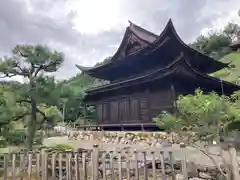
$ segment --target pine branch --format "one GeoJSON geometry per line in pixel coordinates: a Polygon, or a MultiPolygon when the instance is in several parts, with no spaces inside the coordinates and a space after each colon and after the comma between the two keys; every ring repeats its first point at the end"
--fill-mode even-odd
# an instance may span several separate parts
{"type": "Polygon", "coordinates": [[[31,100],[22,99],[17,101],[16,102],[21,104],[25,102],[26,103],[31,103],[31,100]]]}
{"type": "Polygon", "coordinates": [[[45,116],[47,115],[37,107],[37,112],[41,114],[43,116],[43,120],[39,123],[43,123],[50,117],[45,116]]]}
{"type": "Polygon", "coordinates": [[[22,114],[11,118],[11,120],[15,121],[19,121],[17,120],[24,118],[27,114],[28,116],[29,112],[26,112],[22,114]]]}
{"type": "Polygon", "coordinates": [[[37,69],[34,74],[34,77],[36,77],[41,70],[49,71],[48,70],[48,68],[54,65],[55,64],[56,64],[55,60],[54,62],[52,62],[47,65],[40,65],[37,69]]]}

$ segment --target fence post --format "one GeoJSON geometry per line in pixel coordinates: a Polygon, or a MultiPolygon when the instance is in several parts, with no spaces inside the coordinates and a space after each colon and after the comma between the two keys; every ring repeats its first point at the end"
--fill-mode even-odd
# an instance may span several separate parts
{"type": "Polygon", "coordinates": [[[240,178],[238,167],[238,165],[236,151],[235,146],[234,148],[233,144],[229,144],[228,147],[229,154],[230,156],[231,168],[231,172],[232,180],[239,180],[240,178]]]}
{"type": "Polygon", "coordinates": [[[12,179],[16,179],[16,154],[17,156],[16,152],[13,152],[12,155],[12,179]]]}
{"type": "Polygon", "coordinates": [[[93,180],[97,180],[99,179],[98,175],[99,175],[98,171],[99,165],[99,153],[100,149],[99,151],[99,146],[98,144],[94,144],[93,147],[92,161],[93,171],[93,180]]]}
{"type": "Polygon", "coordinates": [[[139,180],[139,175],[138,162],[138,153],[136,149],[133,151],[134,155],[134,159],[135,163],[134,161],[135,165],[135,179],[138,180],[139,180]]]}
{"type": "Polygon", "coordinates": [[[4,169],[3,180],[7,180],[8,178],[8,156],[9,156],[6,152],[4,155],[4,169]]]}
{"type": "Polygon", "coordinates": [[[40,173],[41,171],[40,166],[40,162],[41,164],[40,160],[41,156],[40,158],[41,154],[40,156],[40,151],[36,151],[36,180],[41,180],[40,173]]]}
{"type": "Polygon", "coordinates": [[[188,180],[188,175],[187,166],[186,151],[186,147],[184,143],[180,143],[181,155],[182,155],[181,162],[181,168],[183,175],[184,180],[188,180]]]}
{"type": "Polygon", "coordinates": [[[75,170],[75,178],[76,180],[80,180],[80,176],[79,165],[79,152],[78,151],[74,151],[74,158],[75,164],[74,162],[75,166],[74,168],[75,170]]]}
{"type": "Polygon", "coordinates": [[[42,170],[41,174],[44,180],[47,180],[48,178],[48,154],[43,148],[41,151],[41,170],[42,170]]]}
{"type": "Polygon", "coordinates": [[[31,180],[32,174],[32,152],[30,152],[32,151],[28,152],[28,179],[31,180]]]}

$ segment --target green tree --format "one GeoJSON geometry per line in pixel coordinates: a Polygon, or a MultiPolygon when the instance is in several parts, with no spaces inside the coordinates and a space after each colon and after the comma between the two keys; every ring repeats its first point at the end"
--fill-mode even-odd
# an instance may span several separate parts
{"type": "MultiPolygon", "coordinates": [[[[240,122],[240,107],[239,105],[240,101],[240,97],[237,93],[230,97],[220,96],[214,93],[206,94],[197,89],[194,95],[180,96],[177,101],[177,114],[170,114],[166,112],[162,112],[159,116],[154,119],[158,126],[167,130],[177,132],[181,136],[181,140],[183,140],[188,144],[192,145],[200,141],[210,141],[215,140],[219,141],[220,136],[224,136],[226,135],[233,122],[236,125],[240,122]]],[[[235,126],[235,129],[239,128],[239,126],[235,126]]],[[[234,130],[233,128],[229,130],[234,130]]]]}
{"type": "Polygon", "coordinates": [[[0,86],[0,136],[5,136],[11,128],[10,124],[12,121],[16,121],[20,119],[21,119],[28,114],[26,108],[22,107],[17,104],[16,103],[15,98],[16,100],[16,93],[15,93],[13,88],[7,84],[3,84],[1,85],[0,86]]]}
{"type": "Polygon", "coordinates": [[[198,37],[194,43],[190,44],[193,48],[213,58],[218,59],[219,59],[230,52],[232,50],[228,47],[231,43],[231,39],[228,36],[221,32],[217,33],[213,33],[208,35],[209,36],[204,36],[202,35],[198,37]]]}
{"type": "Polygon", "coordinates": [[[48,119],[44,112],[43,112],[38,108],[38,104],[42,103],[48,98],[51,93],[50,90],[54,88],[53,79],[44,75],[44,73],[51,73],[57,71],[60,66],[64,60],[63,54],[56,51],[53,51],[48,48],[44,46],[38,45],[18,45],[13,48],[11,57],[5,57],[1,59],[0,64],[0,71],[3,75],[2,78],[9,77],[19,76],[24,78],[26,83],[21,85],[22,94],[18,96],[17,101],[24,107],[30,107],[30,117],[27,123],[27,147],[31,149],[33,144],[33,140],[36,132],[37,126],[37,114],[43,115],[43,120],[48,119]]]}
{"type": "MultiPolygon", "coordinates": [[[[56,102],[57,105],[61,112],[65,112],[64,115],[64,121],[67,123],[74,122],[78,121],[78,123],[83,123],[84,119],[85,114],[87,118],[87,120],[93,122],[95,119],[95,109],[93,106],[89,106],[86,108],[86,112],[83,111],[85,111],[84,107],[83,98],[84,98],[86,89],[87,89],[98,86],[108,83],[108,81],[103,80],[91,77],[85,73],[81,72],[68,80],[65,80],[58,83],[55,94],[60,94],[58,95],[61,100],[61,101],[56,102]]],[[[110,61],[111,57],[106,57],[102,62],[96,63],[95,67],[96,66],[102,65],[110,61]]]]}
{"type": "Polygon", "coordinates": [[[240,31],[240,26],[237,24],[232,23],[228,23],[224,28],[222,31],[208,33],[208,35],[200,35],[194,42],[190,44],[190,46],[199,51],[214,58],[218,60],[224,56],[224,55],[228,54],[231,50],[229,47],[229,45],[240,35],[238,35],[240,31]]]}
{"type": "Polygon", "coordinates": [[[233,23],[228,23],[227,26],[226,25],[223,31],[223,34],[227,36],[227,37],[233,41],[234,40],[237,38],[238,38],[240,30],[240,25],[233,23]]]}
{"type": "MultiPolygon", "coordinates": [[[[226,147],[221,145],[223,145],[226,143],[220,143],[228,137],[228,133],[235,130],[239,130],[240,120],[240,96],[239,92],[230,97],[220,96],[214,93],[206,94],[199,90],[198,89],[194,95],[180,96],[177,101],[177,108],[178,110],[176,114],[170,114],[166,112],[162,112],[158,117],[154,118],[154,120],[160,128],[164,128],[169,131],[177,133],[181,141],[187,144],[187,145],[195,148],[212,160],[212,161],[218,169],[222,176],[226,177],[231,175],[231,169],[226,159],[224,148],[220,148],[220,154],[214,154],[210,152],[207,143],[204,147],[201,142],[213,142],[213,140],[217,141],[220,147],[226,147]],[[223,160],[223,166],[220,167],[220,163],[215,160],[216,156],[220,156],[223,160]],[[225,174],[222,168],[226,169],[227,174],[225,174]]],[[[212,179],[216,179],[216,177],[212,177],[212,179]]]]}

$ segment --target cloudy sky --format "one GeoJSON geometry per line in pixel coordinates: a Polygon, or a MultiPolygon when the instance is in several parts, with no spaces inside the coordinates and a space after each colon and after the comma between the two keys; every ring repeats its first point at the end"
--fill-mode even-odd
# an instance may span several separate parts
{"type": "Polygon", "coordinates": [[[56,75],[60,79],[65,79],[75,75],[80,71],[75,67],[75,63],[87,66],[91,66],[109,56],[115,52],[122,38],[125,29],[129,20],[158,34],[159,34],[164,27],[168,19],[172,19],[179,34],[185,42],[190,42],[200,34],[210,28],[220,28],[230,21],[239,22],[240,18],[237,14],[240,4],[240,0],[0,0],[0,56],[9,54],[14,45],[23,43],[34,44],[42,44],[47,45],[52,48],[65,53],[66,59],[64,64],[56,75]]]}

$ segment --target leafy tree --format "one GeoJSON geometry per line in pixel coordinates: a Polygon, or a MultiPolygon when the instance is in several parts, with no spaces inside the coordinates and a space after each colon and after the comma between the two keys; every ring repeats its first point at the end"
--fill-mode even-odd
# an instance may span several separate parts
{"type": "MultiPolygon", "coordinates": [[[[192,145],[199,141],[206,141],[219,140],[220,136],[225,136],[231,126],[232,123],[236,124],[240,122],[240,105],[239,107],[240,99],[240,94],[235,93],[232,97],[220,96],[214,93],[206,94],[197,89],[194,95],[180,96],[177,101],[177,108],[178,110],[176,114],[171,114],[164,112],[154,119],[159,127],[172,131],[177,132],[185,142],[192,145]]],[[[233,128],[240,128],[238,125],[233,128]]]]}
{"type": "Polygon", "coordinates": [[[240,25],[236,24],[230,22],[230,24],[229,22],[227,26],[225,26],[225,27],[223,31],[223,32],[227,37],[233,41],[234,40],[239,37],[240,27],[240,25]]]}
{"type": "Polygon", "coordinates": [[[35,135],[37,127],[37,114],[43,116],[41,124],[49,118],[46,115],[38,106],[38,104],[43,103],[48,98],[51,93],[51,91],[54,87],[53,82],[52,84],[53,79],[44,75],[44,73],[51,73],[56,71],[60,66],[64,60],[63,54],[56,51],[53,51],[48,48],[44,46],[38,45],[18,45],[13,48],[11,57],[5,57],[1,59],[0,64],[0,72],[3,74],[2,78],[9,77],[19,76],[25,79],[26,83],[21,85],[21,92],[16,100],[21,106],[26,108],[30,107],[30,117],[27,123],[27,147],[31,149],[33,144],[33,139],[35,135]]]}
{"type": "Polygon", "coordinates": [[[229,46],[239,35],[240,30],[240,26],[237,24],[232,23],[228,23],[228,25],[226,25],[222,31],[215,32],[211,32],[207,35],[203,36],[204,35],[199,36],[190,46],[199,51],[214,58],[218,60],[224,56],[224,55],[228,54],[231,50],[229,47],[229,46]]]}
{"type": "Polygon", "coordinates": [[[191,46],[197,50],[203,53],[216,59],[219,59],[230,52],[231,49],[228,47],[231,43],[231,39],[227,36],[221,32],[217,33],[214,33],[210,34],[207,36],[202,36],[204,35],[199,36],[195,42],[189,45],[191,46]]]}
{"type": "Polygon", "coordinates": [[[231,97],[220,96],[214,93],[206,94],[199,90],[197,90],[194,95],[180,96],[177,101],[177,113],[173,115],[166,112],[162,112],[159,116],[154,119],[158,126],[167,130],[173,132],[177,133],[181,141],[186,143],[186,144],[195,148],[212,160],[212,161],[218,169],[222,176],[226,177],[230,175],[231,169],[225,157],[224,153],[224,149],[220,149],[220,154],[213,154],[209,150],[208,146],[203,147],[200,142],[213,142],[213,140],[217,141],[218,143],[226,139],[229,132],[240,128],[240,96],[239,92],[235,94],[231,97]],[[215,156],[220,156],[223,160],[223,166],[220,167],[219,162],[216,162],[215,156]],[[227,171],[227,175],[224,173],[222,168],[227,171]]]}
{"type": "Polygon", "coordinates": [[[0,136],[3,136],[11,129],[10,126],[11,121],[16,121],[22,118],[28,114],[25,108],[18,105],[15,100],[16,96],[16,95],[13,88],[10,86],[6,84],[2,84],[1,86],[0,84],[0,136]]]}
{"type": "MultiPolygon", "coordinates": [[[[95,120],[95,110],[93,106],[87,106],[86,110],[86,114],[85,114],[83,99],[85,95],[85,90],[94,87],[102,85],[108,83],[108,81],[106,81],[99,79],[91,77],[90,76],[86,74],[81,72],[68,80],[64,80],[64,81],[58,83],[56,90],[54,94],[60,94],[58,95],[61,100],[55,103],[56,106],[56,103],[61,112],[65,112],[64,115],[64,121],[67,123],[75,122],[84,124],[83,123],[84,116],[91,122],[95,120]]],[[[102,62],[96,63],[95,67],[96,66],[102,65],[110,61],[111,57],[106,57],[102,62]]]]}

